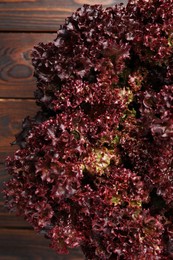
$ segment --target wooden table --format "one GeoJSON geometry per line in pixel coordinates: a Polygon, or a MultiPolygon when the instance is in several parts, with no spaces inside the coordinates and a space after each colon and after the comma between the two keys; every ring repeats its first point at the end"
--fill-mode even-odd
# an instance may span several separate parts
{"type": "MultiPolygon", "coordinates": [[[[0,3],[0,189],[2,189],[3,182],[9,178],[5,170],[4,161],[7,155],[12,154],[18,147],[11,147],[10,144],[14,139],[14,135],[20,131],[22,119],[28,115],[33,116],[38,109],[35,104],[33,92],[36,87],[36,83],[33,77],[33,69],[31,63],[30,55],[32,47],[39,42],[47,42],[54,39],[59,25],[64,23],[65,17],[70,16],[72,12],[83,4],[102,4],[106,7],[123,1],[105,0],[22,0],[1,0],[0,3]]],[[[49,249],[47,240],[34,232],[31,226],[24,221],[21,217],[17,217],[13,214],[9,214],[7,210],[3,208],[3,199],[1,193],[0,198],[0,260],[35,259],[41,260],[42,259],[49,260],[53,259],[62,260],[78,260],[83,259],[80,249],[72,250],[68,256],[58,256],[53,250],[49,249]]],[[[128,1],[124,0],[125,4],[128,1]]]]}

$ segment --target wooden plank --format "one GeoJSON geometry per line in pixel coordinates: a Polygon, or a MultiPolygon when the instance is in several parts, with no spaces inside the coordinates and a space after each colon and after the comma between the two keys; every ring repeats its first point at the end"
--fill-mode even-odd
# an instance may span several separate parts
{"type": "Polygon", "coordinates": [[[36,82],[33,76],[33,67],[31,63],[31,53],[33,46],[41,42],[49,42],[56,38],[56,34],[47,33],[47,34],[43,33],[39,34],[31,33],[0,33],[0,40],[1,38],[0,45],[0,98],[4,97],[8,98],[12,97],[23,98],[33,98],[33,93],[36,88],[36,82]]]}
{"type": "Polygon", "coordinates": [[[35,104],[35,100],[18,100],[12,99],[10,100],[0,99],[0,141],[1,139],[0,146],[0,163],[4,163],[5,159],[7,155],[11,155],[14,151],[18,149],[18,146],[10,146],[10,143],[14,141],[14,137],[21,129],[21,125],[24,118],[29,115],[30,116],[34,116],[35,114],[39,109],[35,104]]]}
{"type": "Polygon", "coordinates": [[[50,31],[54,32],[58,30],[59,25],[64,23],[65,18],[69,16],[78,8],[84,4],[103,4],[105,7],[115,5],[113,4],[122,2],[127,3],[127,0],[83,0],[59,0],[57,3],[57,0],[10,0],[6,1],[0,1],[0,30],[3,31],[50,31]]]}
{"type": "Polygon", "coordinates": [[[4,209],[4,202],[2,202],[4,201],[0,202],[0,231],[2,227],[3,228],[23,228],[32,229],[31,225],[25,221],[23,217],[19,216],[17,216],[13,213],[9,213],[5,207],[4,209]]]}
{"type": "Polygon", "coordinates": [[[0,260],[20,260],[18,259],[27,260],[31,260],[29,259],[38,260],[80,260],[84,259],[80,249],[76,249],[70,250],[70,254],[68,255],[57,255],[54,250],[50,249],[49,246],[49,241],[40,235],[36,234],[33,230],[8,229],[0,229],[0,260]]]}
{"type": "Polygon", "coordinates": [[[26,222],[23,217],[19,216],[17,216],[13,213],[9,213],[3,206],[3,202],[0,202],[0,231],[2,227],[3,228],[25,228],[32,229],[31,225],[26,222]]]}

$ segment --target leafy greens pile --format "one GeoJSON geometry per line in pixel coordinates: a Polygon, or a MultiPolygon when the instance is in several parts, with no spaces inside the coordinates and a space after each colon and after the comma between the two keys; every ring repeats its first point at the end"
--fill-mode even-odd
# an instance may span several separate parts
{"type": "Polygon", "coordinates": [[[68,253],[68,248],[80,246],[86,258],[92,260],[120,259],[131,260],[145,260],[171,259],[173,255],[173,95],[173,0],[130,0],[126,7],[122,4],[104,9],[99,5],[85,5],[72,14],[59,29],[55,40],[47,44],[41,43],[34,47],[32,58],[37,80],[36,100],[41,109],[34,118],[27,117],[24,121],[21,133],[16,136],[16,142],[20,147],[13,156],[7,158],[7,168],[12,177],[5,187],[6,205],[12,210],[23,216],[39,232],[43,233],[50,241],[50,246],[60,253],[68,253]]]}

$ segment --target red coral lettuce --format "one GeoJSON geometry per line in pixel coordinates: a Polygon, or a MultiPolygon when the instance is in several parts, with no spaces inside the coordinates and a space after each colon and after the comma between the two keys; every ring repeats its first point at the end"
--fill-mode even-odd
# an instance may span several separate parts
{"type": "Polygon", "coordinates": [[[105,9],[98,5],[91,6],[85,5],[70,16],[59,30],[55,40],[47,44],[41,43],[35,47],[32,56],[37,80],[36,101],[42,110],[33,118],[28,117],[24,120],[22,132],[16,136],[16,142],[20,147],[12,157],[7,159],[7,168],[12,177],[5,185],[6,205],[12,210],[24,216],[27,221],[39,232],[43,233],[50,241],[51,246],[59,253],[67,253],[69,249],[80,245],[87,259],[99,260],[114,259],[147,259],[171,259],[173,255],[173,196],[173,73],[173,2],[169,0],[142,0],[134,1],[130,0],[127,6],[119,5],[105,9]]]}

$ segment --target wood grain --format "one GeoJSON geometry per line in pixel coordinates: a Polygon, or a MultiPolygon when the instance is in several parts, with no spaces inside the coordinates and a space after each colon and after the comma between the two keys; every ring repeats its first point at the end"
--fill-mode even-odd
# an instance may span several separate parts
{"type": "Polygon", "coordinates": [[[26,222],[23,217],[19,216],[17,216],[13,213],[8,212],[8,211],[4,206],[4,201],[0,202],[0,234],[2,228],[23,228],[32,229],[31,225],[26,222]]]}
{"type": "Polygon", "coordinates": [[[6,2],[4,1],[0,1],[0,31],[43,31],[56,32],[60,25],[64,23],[65,18],[71,15],[76,9],[80,7],[84,4],[103,4],[103,6],[111,6],[117,3],[123,2],[126,4],[128,0],[104,0],[106,1],[100,0],[65,0],[67,1],[61,0],[37,0],[33,1],[21,0],[19,1],[15,0],[11,0],[6,2]]]}
{"type": "Polygon", "coordinates": [[[0,33],[0,93],[0,97],[11,98],[9,97],[26,98],[33,98],[33,93],[36,88],[36,82],[33,76],[33,67],[31,63],[31,52],[34,46],[41,42],[49,42],[56,38],[56,34],[46,33],[41,34],[29,33],[0,33]]]}
{"type": "MultiPolygon", "coordinates": [[[[23,217],[19,216],[17,216],[13,213],[8,212],[8,211],[4,206],[4,201],[0,202],[0,230],[3,228],[23,228],[32,229],[31,225],[26,222],[23,217]]],[[[1,234],[1,231],[0,232],[1,234]]]]}
{"type": "Polygon", "coordinates": [[[15,229],[0,229],[0,260],[82,260],[83,256],[80,250],[81,249],[76,249],[70,250],[70,254],[68,255],[57,255],[53,250],[49,248],[49,241],[40,235],[35,233],[33,230],[15,229]]]}
{"type": "MultiPolygon", "coordinates": [[[[19,2],[23,2],[23,0],[0,0],[0,3],[13,3],[16,2],[14,3],[19,2]]],[[[27,2],[35,2],[35,0],[27,0],[27,2]]]]}
{"type": "Polygon", "coordinates": [[[23,119],[27,116],[32,116],[39,110],[37,106],[35,105],[35,101],[33,100],[10,100],[0,99],[0,141],[1,139],[0,146],[0,163],[3,163],[7,155],[11,155],[18,147],[19,146],[10,146],[10,143],[14,141],[14,135],[20,132],[23,119]]]}

